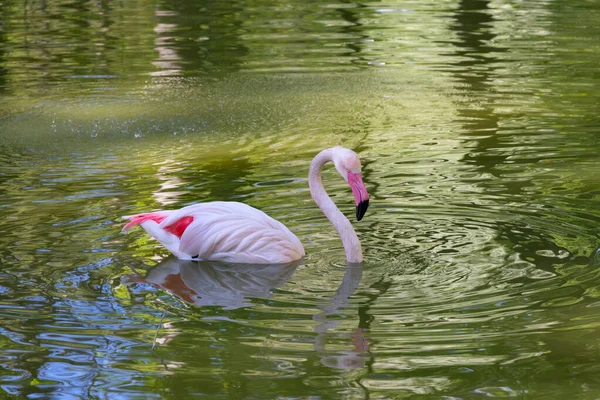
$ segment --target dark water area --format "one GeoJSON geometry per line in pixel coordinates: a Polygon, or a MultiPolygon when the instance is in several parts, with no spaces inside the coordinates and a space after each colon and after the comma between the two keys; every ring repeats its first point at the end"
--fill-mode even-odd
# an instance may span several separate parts
{"type": "MultiPolygon", "coordinates": [[[[178,398],[289,399],[475,399],[492,397],[594,399],[600,397],[600,5],[595,1],[409,1],[401,3],[205,1],[59,2],[0,2],[0,256],[0,397],[80,399],[178,398]],[[139,228],[123,234],[121,216],[218,200],[240,201],[263,210],[289,227],[301,240],[308,256],[298,264],[247,266],[178,261],[139,228]],[[366,258],[362,265],[346,265],[341,240],[311,199],[307,184],[308,164],[321,149],[337,145],[352,148],[360,155],[371,204],[364,220],[354,224],[366,258]]],[[[355,214],[351,192],[333,168],[325,168],[324,181],[329,194],[347,216],[355,214]]]]}

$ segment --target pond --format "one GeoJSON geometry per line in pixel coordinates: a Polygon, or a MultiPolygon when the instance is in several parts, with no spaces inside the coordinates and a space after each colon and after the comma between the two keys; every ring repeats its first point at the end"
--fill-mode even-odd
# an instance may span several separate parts
{"type": "MultiPolygon", "coordinates": [[[[459,0],[386,2],[138,0],[134,1],[0,1],[0,338],[0,397],[80,399],[217,398],[248,399],[471,399],[495,397],[597,399],[600,395],[600,3],[592,1],[459,0]],[[176,260],[139,227],[123,234],[121,216],[217,200],[239,201],[258,208],[287,225],[302,241],[307,257],[292,265],[249,267],[176,260]],[[307,182],[309,161],[322,149],[339,144],[355,150],[360,156],[371,205],[362,221],[353,221],[366,257],[361,265],[346,264],[342,245],[336,232],[312,201],[307,182]]],[[[352,218],[355,205],[349,188],[330,165],[323,172],[325,187],[342,212],[352,218]]]]}

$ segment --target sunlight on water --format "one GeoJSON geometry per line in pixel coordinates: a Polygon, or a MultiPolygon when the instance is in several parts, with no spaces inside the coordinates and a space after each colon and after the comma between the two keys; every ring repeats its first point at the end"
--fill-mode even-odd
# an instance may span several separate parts
{"type": "MultiPolygon", "coordinates": [[[[457,1],[389,3],[249,3],[144,1],[132,3],[5,3],[0,16],[0,211],[2,215],[0,294],[0,386],[5,394],[34,398],[183,398],[191,396],[241,398],[481,398],[489,397],[596,398],[600,392],[598,349],[600,278],[600,169],[598,161],[598,6],[592,2],[457,1]],[[121,216],[215,200],[239,201],[255,206],[287,225],[301,240],[308,254],[301,263],[283,266],[242,266],[177,261],[139,228],[123,234],[121,216]],[[320,149],[340,144],[358,152],[372,203],[364,219],[354,224],[365,252],[364,265],[345,265],[341,241],[311,199],[307,182],[308,164],[320,149]]],[[[346,216],[355,214],[349,188],[330,166],[322,173],[327,190],[346,216]]]]}

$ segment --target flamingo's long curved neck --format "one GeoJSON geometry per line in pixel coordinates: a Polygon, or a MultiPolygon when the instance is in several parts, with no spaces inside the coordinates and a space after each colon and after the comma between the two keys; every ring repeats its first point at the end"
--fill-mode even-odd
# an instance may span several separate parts
{"type": "Polygon", "coordinates": [[[310,165],[309,174],[309,186],[312,198],[336,229],[340,236],[345,250],[347,261],[351,263],[358,263],[362,262],[362,249],[358,238],[350,222],[338,208],[328,195],[325,190],[322,183],[321,174],[322,167],[328,162],[332,160],[332,149],[327,149],[320,152],[313,160],[310,165]]]}

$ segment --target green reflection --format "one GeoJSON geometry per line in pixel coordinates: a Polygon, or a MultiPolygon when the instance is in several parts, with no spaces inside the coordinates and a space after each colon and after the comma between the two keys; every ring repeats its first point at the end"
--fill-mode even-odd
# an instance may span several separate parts
{"type": "MultiPolygon", "coordinates": [[[[471,0],[382,3],[267,1],[140,2],[13,2],[0,4],[0,213],[2,222],[0,290],[0,389],[16,397],[103,397],[356,398],[598,397],[598,228],[600,221],[598,151],[598,6],[593,2],[528,2],[471,0]],[[237,200],[258,207],[289,226],[304,243],[308,256],[301,267],[262,274],[239,270],[198,269],[185,287],[219,296],[241,286],[236,304],[193,305],[164,285],[124,284],[120,277],[134,274],[147,280],[168,263],[167,252],[140,230],[121,235],[121,215],[216,200],[237,200]],[[356,227],[367,259],[361,270],[350,271],[342,264],[343,250],[336,233],[311,200],[306,181],[309,162],[320,149],[338,144],[356,149],[363,161],[365,182],[373,199],[369,213],[356,227]],[[151,348],[163,311],[166,315],[155,351],[151,348]]],[[[347,185],[329,168],[324,173],[325,186],[342,211],[352,216],[354,205],[347,185]]]]}

